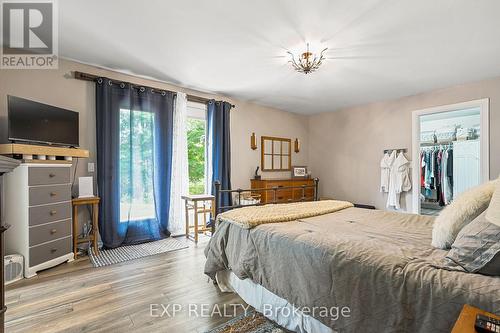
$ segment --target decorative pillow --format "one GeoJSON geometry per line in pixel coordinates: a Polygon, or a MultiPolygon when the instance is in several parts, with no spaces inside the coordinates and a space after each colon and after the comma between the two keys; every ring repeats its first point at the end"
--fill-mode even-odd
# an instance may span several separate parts
{"type": "Polygon", "coordinates": [[[487,275],[500,276],[500,226],[489,222],[486,217],[486,211],[478,217],[460,231],[451,249],[446,257],[449,261],[445,262],[445,267],[454,267],[454,265],[458,265],[468,272],[475,273],[479,273],[487,275]]]}
{"type": "Polygon", "coordinates": [[[488,221],[499,226],[500,226],[500,182],[497,182],[496,190],[495,191],[492,197],[488,210],[486,217],[488,221]]]}
{"type": "Polygon", "coordinates": [[[432,233],[432,245],[437,248],[446,249],[450,248],[461,229],[477,217],[487,209],[498,181],[498,179],[470,189],[458,196],[450,205],[445,208],[435,220],[432,233]]]}

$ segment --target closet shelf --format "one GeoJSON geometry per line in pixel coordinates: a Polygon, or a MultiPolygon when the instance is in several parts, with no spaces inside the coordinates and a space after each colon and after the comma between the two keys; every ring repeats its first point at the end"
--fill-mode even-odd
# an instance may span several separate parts
{"type": "Polygon", "coordinates": [[[433,143],[421,143],[420,146],[423,147],[435,147],[444,146],[456,143],[456,141],[445,141],[447,142],[433,143]]]}

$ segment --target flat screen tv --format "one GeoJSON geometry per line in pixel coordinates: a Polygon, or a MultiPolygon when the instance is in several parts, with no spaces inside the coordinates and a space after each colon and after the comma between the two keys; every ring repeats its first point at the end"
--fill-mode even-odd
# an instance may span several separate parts
{"type": "Polygon", "coordinates": [[[79,147],[79,114],[76,112],[45,104],[13,96],[8,96],[8,136],[10,141],[15,142],[24,142],[37,143],[61,146],[75,147],[79,147]]]}

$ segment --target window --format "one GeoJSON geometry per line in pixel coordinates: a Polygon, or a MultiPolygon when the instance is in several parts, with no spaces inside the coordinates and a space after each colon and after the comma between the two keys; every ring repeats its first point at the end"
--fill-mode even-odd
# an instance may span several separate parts
{"type": "Polygon", "coordinates": [[[154,191],[153,181],[154,159],[154,116],[151,112],[135,111],[120,109],[120,159],[119,163],[120,199],[120,221],[122,222],[143,220],[155,218],[154,191]]]}
{"type": "Polygon", "coordinates": [[[187,126],[187,133],[189,181],[189,190],[190,194],[200,194],[207,193],[206,184],[207,186],[207,148],[206,133],[207,129],[206,116],[206,105],[192,102],[188,102],[188,106],[187,111],[188,115],[187,126]]]}

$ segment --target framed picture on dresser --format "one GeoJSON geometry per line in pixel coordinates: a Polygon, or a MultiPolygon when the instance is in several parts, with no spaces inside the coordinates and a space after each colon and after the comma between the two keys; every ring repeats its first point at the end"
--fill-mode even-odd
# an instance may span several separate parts
{"type": "Polygon", "coordinates": [[[308,175],[306,166],[292,166],[291,175],[292,178],[307,178],[308,175]]]}

